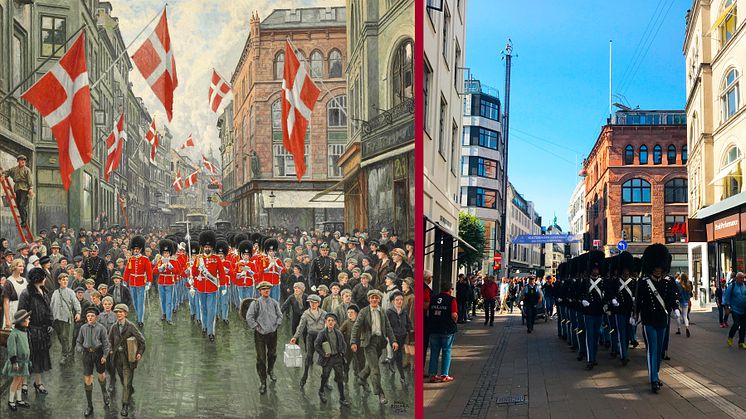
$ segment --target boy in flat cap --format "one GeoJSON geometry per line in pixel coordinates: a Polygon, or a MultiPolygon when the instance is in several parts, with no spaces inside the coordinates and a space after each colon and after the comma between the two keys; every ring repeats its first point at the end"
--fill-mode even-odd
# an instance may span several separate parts
{"type": "Polygon", "coordinates": [[[54,318],[53,327],[56,333],[60,343],[62,351],[62,356],[60,361],[60,365],[64,364],[71,357],[73,348],[71,344],[73,330],[75,322],[80,321],[82,310],[80,303],[76,298],[74,291],[68,288],[69,276],[65,273],[60,273],[57,279],[58,287],[52,294],[50,304],[54,318]]]}
{"type": "Polygon", "coordinates": [[[123,386],[121,416],[128,416],[129,403],[131,394],[135,391],[132,385],[134,371],[145,350],[145,340],[142,334],[133,323],[127,319],[129,308],[123,304],[117,304],[114,309],[117,320],[116,324],[112,327],[109,333],[109,339],[111,351],[110,354],[111,360],[123,386]],[[129,362],[129,347],[126,340],[131,337],[134,337],[137,343],[136,355],[134,356],[135,362],[129,362]]]}
{"type": "Polygon", "coordinates": [[[308,295],[305,292],[305,284],[302,282],[296,282],[293,286],[293,294],[287,297],[281,308],[283,313],[288,313],[291,321],[291,333],[295,334],[299,325],[302,314],[309,306],[307,299],[308,295]]]}
{"type": "Polygon", "coordinates": [[[87,417],[93,414],[92,392],[93,390],[93,373],[94,367],[98,375],[98,381],[103,396],[104,404],[108,407],[110,403],[110,399],[106,385],[106,364],[107,356],[110,351],[110,344],[107,331],[105,326],[97,322],[99,311],[96,307],[92,306],[87,308],[85,315],[87,323],[82,326],[76,342],[76,350],[82,354],[83,361],[84,383],[87,402],[87,407],[83,415],[87,417]]]}
{"type": "Polygon", "coordinates": [[[337,318],[335,314],[328,312],[325,316],[325,328],[317,334],[314,347],[319,356],[319,364],[322,368],[321,384],[319,390],[320,399],[322,403],[326,403],[327,399],[325,391],[332,369],[335,375],[335,379],[340,396],[340,403],[343,407],[351,405],[346,399],[344,393],[344,378],[345,360],[346,342],[342,333],[336,328],[337,318]]]}
{"type": "Polygon", "coordinates": [[[317,295],[313,294],[306,297],[310,307],[302,314],[299,326],[290,341],[291,344],[295,344],[303,335],[305,340],[306,354],[304,361],[304,373],[300,381],[301,389],[305,384],[308,377],[309,371],[313,364],[313,357],[315,340],[319,332],[321,332],[325,326],[325,320],[326,312],[320,308],[321,298],[317,295]]]}
{"type": "Polygon", "coordinates": [[[276,377],[273,372],[273,369],[276,358],[277,336],[277,330],[282,322],[282,314],[279,303],[269,295],[273,287],[273,285],[267,281],[263,281],[258,284],[257,288],[261,296],[252,302],[246,314],[246,318],[249,328],[254,329],[254,335],[255,347],[257,355],[257,372],[261,381],[260,390],[260,394],[265,394],[267,389],[266,380],[268,375],[272,381],[276,381],[276,377]]]}

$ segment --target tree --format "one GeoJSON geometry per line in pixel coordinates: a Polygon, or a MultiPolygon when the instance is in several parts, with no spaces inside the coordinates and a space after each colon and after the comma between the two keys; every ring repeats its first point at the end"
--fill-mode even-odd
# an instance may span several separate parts
{"type": "Polygon", "coordinates": [[[459,215],[459,236],[470,245],[476,249],[476,252],[465,248],[463,253],[459,257],[459,267],[465,266],[469,271],[477,264],[481,262],[483,255],[485,242],[484,233],[484,224],[475,216],[462,211],[459,215]]]}

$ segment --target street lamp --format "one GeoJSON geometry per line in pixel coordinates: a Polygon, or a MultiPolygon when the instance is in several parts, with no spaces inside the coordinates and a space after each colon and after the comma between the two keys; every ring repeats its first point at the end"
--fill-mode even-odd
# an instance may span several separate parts
{"type": "MultiPolygon", "coordinates": [[[[275,201],[276,195],[272,192],[274,191],[270,191],[269,196],[268,196],[271,209],[273,209],[275,201]]],[[[268,227],[271,227],[271,212],[268,212],[268,227]]]]}

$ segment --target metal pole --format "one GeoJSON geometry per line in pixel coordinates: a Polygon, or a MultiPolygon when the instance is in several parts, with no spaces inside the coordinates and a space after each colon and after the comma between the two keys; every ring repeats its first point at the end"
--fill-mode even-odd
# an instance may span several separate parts
{"type": "Polygon", "coordinates": [[[609,43],[609,123],[611,123],[612,113],[612,40],[610,40],[609,43]]]}
{"type": "MultiPolygon", "coordinates": [[[[509,205],[507,201],[508,191],[508,162],[509,128],[510,87],[512,49],[512,41],[509,39],[504,52],[505,54],[506,71],[505,80],[505,90],[503,124],[502,131],[505,144],[503,151],[503,183],[502,187],[503,205],[501,217],[501,247],[504,252],[508,244],[507,241],[507,210],[509,205]]],[[[509,272],[510,258],[506,264],[506,272],[509,277],[509,272]]]]}

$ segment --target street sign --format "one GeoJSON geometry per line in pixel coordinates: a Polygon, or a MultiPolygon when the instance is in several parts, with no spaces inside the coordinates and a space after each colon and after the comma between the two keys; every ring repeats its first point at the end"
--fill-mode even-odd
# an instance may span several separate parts
{"type": "Polygon", "coordinates": [[[628,245],[626,241],[624,240],[620,240],[617,245],[617,247],[620,251],[624,251],[627,249],[628,245]]]}
{"type": "Polygon", "coordinates": [[[502,258],[502,257],[501,253],[496,253],[494,256],[494,263],[499,264],[501,262],[502,258]]]}
{"type": "Polygon", "coordinates": [[[595,247],[597,248],[601,246],[601,240],[599,239],[594,239],[593,242],[593,247],[595,247]]]}
{"type": "Polygon", "coordinates": [[[557,243],[569,243],[582,241],[582,236],[577,236],[569,234],[563,235],[559,234],[537,235],[532,235],[525,234],[514,236],[511,240],[513,244],[534,244],[557,243]]]}

